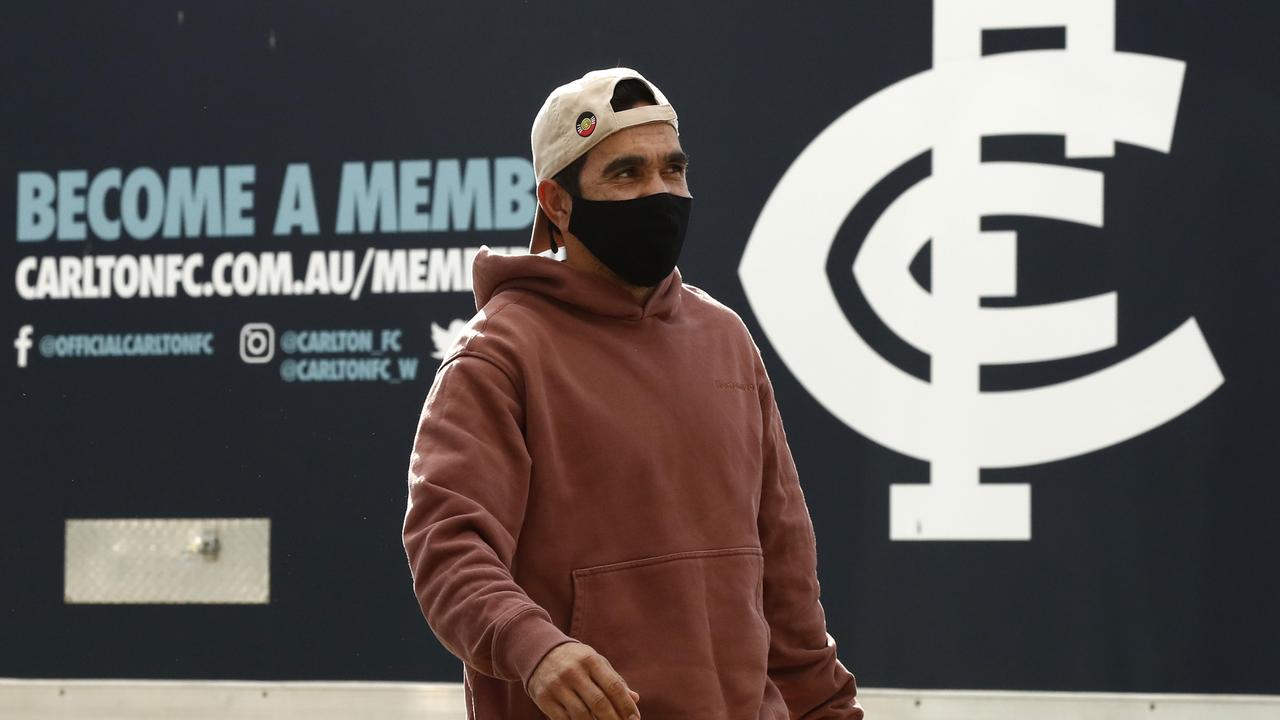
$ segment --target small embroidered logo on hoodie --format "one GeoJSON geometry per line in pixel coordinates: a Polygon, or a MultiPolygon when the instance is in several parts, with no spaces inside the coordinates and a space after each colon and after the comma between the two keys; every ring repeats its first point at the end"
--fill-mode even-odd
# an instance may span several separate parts
{"type": "Polygon", "coordinates": [[[756,387],[754,383],[748,383],[729,381],[715,380],[715,386],[719,389],[737,390],[746,391],[755,391],[756,387]]]}
{"type": "Polygon", "coordinates": [[[597,119],[595,115],[588,111],[581,114],[578,118],[575,126],[578,134],[583,137],[587,137],[593,133],[597,123],[597,119]]]}

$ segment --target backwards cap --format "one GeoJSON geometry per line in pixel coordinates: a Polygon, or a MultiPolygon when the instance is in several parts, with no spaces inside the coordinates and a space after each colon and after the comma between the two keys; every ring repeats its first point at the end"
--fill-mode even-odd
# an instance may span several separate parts
{"type": "MultiPolygon", "coordinates": [[[[556,88],[547,98],[535,117],[531,133],[532,154],[536,182],[552,177],[611,134],[625,128],[649,122],[669,122],[678,134],[677,114],[660,90],[633,69],[620,67],[587,72],[582,78],[556,88]],[[624,78],[634,78],[643,82],[652,91],[657,104],[640,106],[615,112],[610,103],[616,84],[624,78]]],[[[549,221],[538,203],[529,248],[530,253],[537,253],[551,248],[549,221]]]]}

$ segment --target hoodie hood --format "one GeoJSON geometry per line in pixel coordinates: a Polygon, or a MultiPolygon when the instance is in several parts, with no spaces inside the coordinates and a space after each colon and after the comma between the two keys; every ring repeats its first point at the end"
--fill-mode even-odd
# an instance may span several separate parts
{"type": "Polygon", "coordinates": [[[596,314],[630,320],[639,320],[650,317],[669,318],[678,310],[683,292],[682,280],[678,267],[661,281],[643,304],[621,286],[605,278],[579,270],[553,258],[537,255],[505,255],[494,253],[486,246],[481,246],[473,263],[473,287],[476,309],[481,310],[492,297],[506,289],[522,289],[546,296],[596,314]]]}

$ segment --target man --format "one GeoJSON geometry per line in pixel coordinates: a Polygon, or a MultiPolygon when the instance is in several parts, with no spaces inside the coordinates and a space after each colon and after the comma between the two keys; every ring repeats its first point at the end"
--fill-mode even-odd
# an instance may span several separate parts
{"type": "Polygon", "coordinates": [[[749,331],[735,313],[683,279],[676,266],[692,204],[675,111],[659,90],[630,68],[595,71],[552,92],[533,121],[532,142],[538,201],[529,255],[501,256],[482,248],[473,267],[477,312],[443,361],[423,407],[412,448],[403,541],[422,611],[437,639],[463,661],[467,718],[513,720],[746,719],[860,719],[855,679],[838,660],[819,599],[814,534],[767,374],[749,331]]]}

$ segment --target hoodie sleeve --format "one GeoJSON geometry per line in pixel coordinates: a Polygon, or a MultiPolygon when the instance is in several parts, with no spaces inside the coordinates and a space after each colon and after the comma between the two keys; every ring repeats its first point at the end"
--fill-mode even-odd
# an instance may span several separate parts
{"type": "Polygon", "coordinates": [[[521,682],[526,690],[533,670],[549,650],[561,643],[575,641],[554,625],[547,611],[532,600],[514,579],[510,569],[524,517],[532,468],[523,433],[524,414],[521,396],[507,373],[486,356],[467,350],[445,361],[428,392],[415,434],[408,473],[408,501],[403,527],[403,542],[421,610],[435,636],[453,654],[478,672],[501,679],[521,682]]]}
{"type": "Polygon", "coordinates": [[[791,718],[801,720],[861,720],[864,711],[856,699],[856,679],[838,660],[835,640],[827,632],[816,566],[816,538],[768,376],[757,353],[757,384],[763,417],[763,477],[758,526],[764,557],[764,608],[771,635],[768,663],[769,677],[779,689],[788,706],[791,718]]]}

